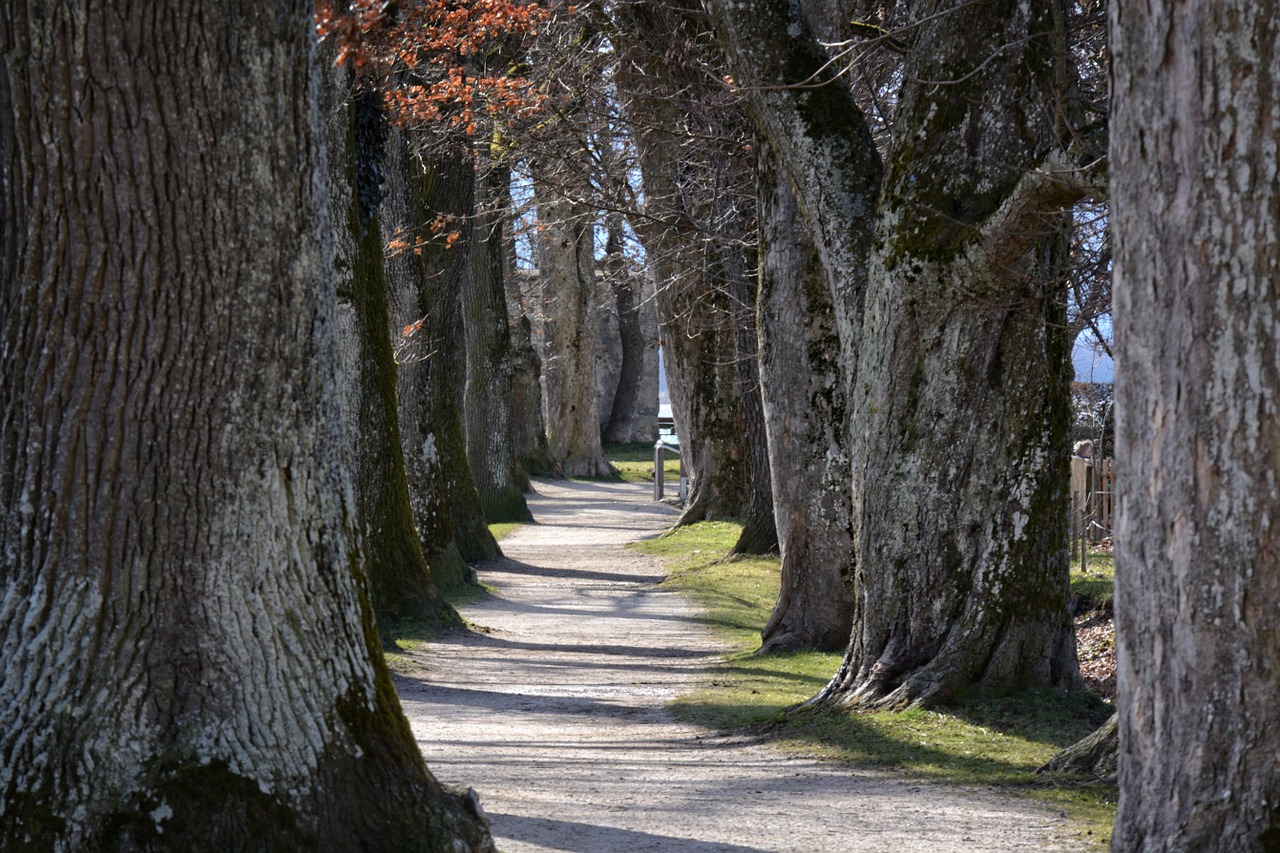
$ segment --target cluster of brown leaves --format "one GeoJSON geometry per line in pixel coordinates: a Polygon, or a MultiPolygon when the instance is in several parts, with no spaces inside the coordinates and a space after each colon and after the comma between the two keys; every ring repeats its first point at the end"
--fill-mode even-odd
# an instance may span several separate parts
{"type": "Polygon", "coordinates": [[[1086,685],[1104,699],[1114,701],[1116,693],[1116,663],[1114,615],[1103,611],[1095,611],[1079,617],[1075,620],[1078,656],[1081,674],[1086,685]]]}
{"type": "Polygon", "coordinates": [[[341,9],[326,0],[320,0],[315,5],[314,21],[320,40],[335,38],[339,49],[336,64],[340,66],[351,60],[357,68],[363,68],[367,60],[367,48],[371,33],[382,20],[389,0],[348,0],[341,9]]]}
{"type": "Polygon", "coordinates": [[[425,225],[426,236],[413,236],[403,228],[397,228],[394,234],[385,247],[385,256],[389,258],[410,251],[419,256],[423,254],[423,249],[435,244],[441,245],[445,251],[452,249],[462,237],[461,231],[456,229],[446,230],[457,224],[457,217],[439,213],[425,225]]]}
{"type": "Polygon", "coordinates": [[[463,132],[469,139],[485,133],[489,119],[506,122],[531,118],[543,107],[544,98],[532,82],[520,75],[515,57],[521,39],[535,35],[539,26],[550,18],[550,9],[539,3],[514,0],[403,0],[389,13],[387,0],[347,0],[338,4],[323,0],[317,4],[315,19],[319,35],[339,39],[339,64],[351,59],[362,72],[373,76],[385,95],[385,103],[392,119],[402,124],[425,129],[463,132]]]}

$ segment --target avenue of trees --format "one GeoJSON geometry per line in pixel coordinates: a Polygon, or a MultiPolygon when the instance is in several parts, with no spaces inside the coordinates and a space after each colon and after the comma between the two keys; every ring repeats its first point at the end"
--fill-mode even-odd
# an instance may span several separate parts
{"type": "Polygon", "coordinates": [[[1115,850],[1275,849],[1280,843],[1279,772],[1267,739],[1276,722],[1280,584],[1272,532],[1278,457],[1277,150],[1280,9],[1243,0],[1177,0],[1144,6],[1099,0],[854,0],[608,0],[604,2],[158,2],[17,0],[0,11],[0,819],[2,849],[244,849],[492,850],[474,798],[442,788],[421,760],[381,657],[401,620],[458,621],[443,593],[476,582],[471,563],[500,553],[487,523],[527,519],[530,475],[611,477],[603,441],[653,441],[658,338],[691,489],[679,523],[730,517],[745,521],[737,553],[781,553],[781,591],[760,650],[844,649],[843,663],[810,707],[903,709],[1030,687],[1081,690],[1068,598],[1067,481],[1074,337],[1085,331],[1116,357],[1115,452],[1122,472],[1117,538],[1118,703],[1107,748],[1120,773],[1115,850]]]}

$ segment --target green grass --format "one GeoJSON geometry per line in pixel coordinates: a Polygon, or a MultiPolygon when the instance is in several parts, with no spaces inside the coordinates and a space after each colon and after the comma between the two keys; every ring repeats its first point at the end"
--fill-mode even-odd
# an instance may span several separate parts
{"type": "Polygon", "coordinates": [[[1080,561],[1076,559],[1072,561],[1070,580],[1072,597],[1077,601],[1076,610],[1080,613],[1101,609],[1109,610],[1112,605],[1114,590],[1114,557],[1109,553],[1090,551],[1087,571],[1081,569],[1080,561]]]}
{"type": "MultiPolygon", "coordinates": [[[[604,444],[605,457],[618,469],[621,480],[626,482],[637,483],[652,483],[654,467],[654,449],[652,443],[638,442],[622,444],[604,444]]],[[[673,492],[678,484],[679,472],[679,459],[667,453],[663,464],[664,477],[673,492]]]]}
{"type": "Polygon", "coordinates": [[[498,522],[489,524],[488,527],[495,540],[501,541],[529,522],[498,522]]]}
{"type": "MultiPolygon", "coordinates": [[[[391,634],[394,644],[391,648],[384,646],[383,651],[387,665],[394,672],[402,672],[411,668],[410,653],[423,651],[430,642],[448,628],[437,623],[414,619],[405,618],[391,628],[391,634]]],[[[456,605],[451,599],[450,603],[456,605]]]]}
{"type": "MultiPolygon", "coordinates": [[[[394,672],[412,670],[409,654],[424,651],[430,643],[444,632],[456,630],[455,626],[444,625],[419,619],[403,618],[390,630],[395,647],[382,649],[389,668],[394,672]]],[[[456,609],[496,593],[494,586],[481,583],[477,585],[460,585],[444,592],[444,599],[456,609]]]]}
{"type": "MultiPolygon", "coordinates": [[[[970,700],[939,709],[898,712],[846,712],[794,710],[824,686],[842,660],[842,653],[798,652],[755,656],[760,631],[775,602],[779,583],[777,558],[725,559],[741,528],[730,522],[709,522],[681,528],[661,538],[637,542],[633,547],[663,559],[670,576],[665,585],[688,592],[702,607],[702,617],[731,647],[723,664],[704,687],[675,701],[672,708],[684,720],[714,730],[754,730],[782,750],[848,763],[857,767],[885,769],[928,782],[989,787],[1045,802],[1069,814],[1082,849],[1101,848],[1108,842],[1115,809],[1113,789],[1035,776],[1035,770],[1059,750],[1091,732],[1110,715],[1112,707],[1093,697],[1035,690],[997,699],[970,700]]],[[[1104,561],[1091,559],[1089,571],[1101,573],[1104,561]]]]}
{"type": "Polygon", "coordinates": [[[657,539],[643,540],[632,547],[663,559],[670,575],[665,585],[691,593],[703,607],[703,619],[737,647],[753,649],[759,643],[759,629],[777,597],[777,558],[754,557],[725,559],[741,533],[741,524],[727,521],[715,521],[681,527],[657,539]]]}
{"type": "Polygon", "coordinates": [[[488,584],[480,583],[475,585],[460,585],[448,590],[444,594],[446,601],[455,608],[460,608],[488,597],[496,592],[496,588],[488,584]]]}

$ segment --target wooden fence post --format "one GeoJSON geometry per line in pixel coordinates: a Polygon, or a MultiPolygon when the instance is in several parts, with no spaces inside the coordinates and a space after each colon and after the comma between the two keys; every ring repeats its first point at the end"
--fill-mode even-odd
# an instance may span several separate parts
{"type": "Polygon", "coordinates": [[[1093,465],[1091,460],[1080,457],[1071,457],[1071,483],[1070,487],[1071,503],[1071,551],[1074,558],[1078,542],[1081,570],[1087,570],[1088,558],[1088,544],[1090,540],[1094,502],[1092,498],[1094,488],[1093,465]]]}

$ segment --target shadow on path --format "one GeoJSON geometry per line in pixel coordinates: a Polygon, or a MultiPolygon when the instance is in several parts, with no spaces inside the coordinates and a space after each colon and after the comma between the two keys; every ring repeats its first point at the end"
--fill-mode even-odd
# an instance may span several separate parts
{"type": "MultiPolygon", "coordinates": [[[[656,559],[622,548],[626,542],[658,534],[677,519],[672,508],[652,501],[650,491],[630,483],[540,480],[529,505],[538,523],[519,527],[502,545],[510,559],[488,561],[477,568],[496,594],[468,602],[459,609],[478,630],[449,632],[420,647],[412,644],[397,661],[396,686],[429,766],[446,783],[475,787],[490,811],[496,842],[507,853],[885,853],[1070,850],[1044,842],[1055,817],[981,792],[918,788],[908,780],[823,764],[757,747],[755,733],[715,734],[679,724],[664,706],[708,678],[723,650],[701,614],[682,595],[657,586],[664,575],[656,559]]],[[[737,661],[737,667],[756,668],[754,661],[737,661]]]]}
{"type": "Polygon", "coordinates": [[[541,818],[496,814],[491,816],[499,821],[506,837],[534,840],[544,837],[554,838],[555,849],[569,853],[602,853],[606,851],[678,851],[682,853],[768,853],[763,848],[661,835],[645,832],[541,818]]]}
{"type": "Polygon", "coordinates": [[[659,571],[639,573],[607,572],[565,568],[550,568],[507,558],[484,561],[476,565],[477,571],[485,575],[490,582],[500,583],[499,578],[505,575],[590,581],[600,581],[612,583],[630,583],[646,585],[653,585],[661,582],[666,576],[659,571]]]}

